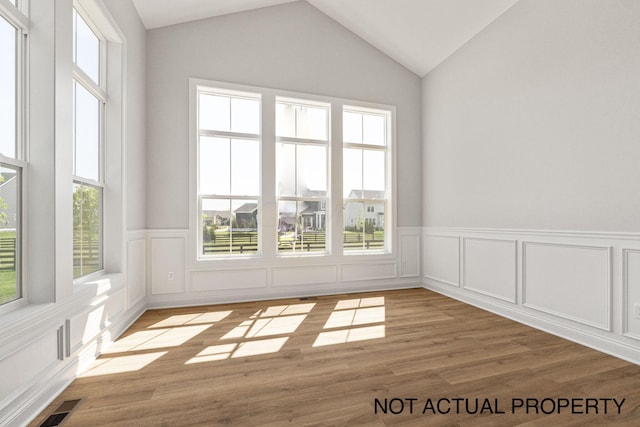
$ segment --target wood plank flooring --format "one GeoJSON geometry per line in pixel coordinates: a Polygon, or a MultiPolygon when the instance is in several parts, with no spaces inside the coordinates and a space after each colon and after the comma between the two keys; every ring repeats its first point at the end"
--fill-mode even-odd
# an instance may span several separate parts
{"type": "Polygon", "coordinates": [[[307,426],[397,425],[528,426],[640,425],[640,367],[423,289],[406,290],[148,311],[85,373],[75,381],[31,424],[37,427],[63,400],[82,399],[63,426],[307,426]],[[596,399],[611,399],[624,400],[619,413],[614,402],[596,399]]]}

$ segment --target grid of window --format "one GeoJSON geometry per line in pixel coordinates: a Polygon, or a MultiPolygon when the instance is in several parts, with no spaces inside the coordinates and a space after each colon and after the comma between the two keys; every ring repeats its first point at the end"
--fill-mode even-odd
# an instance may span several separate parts
{"type": "Polygon", "coordinates": [[[345,251],[379,251],[385,249],[385,215],[389,207],[387,177],[388,137],[390,116],[388,112],[344,106],[343,115],[343,140],[344,144],[343,159],[344,234],[344,242],[343,246],[345,251]]]}
{"type": "Polygon", "coordinates": [[[260,184],[260,96],[255,94],[200,90],[198,94],[198,195],[200,234],[200,255],[255,254],[259,252],[260,184]]]}
{"type": "Polygon", "coordinates": [[[329,106],[300,101],[278,99],[276,103],[276,184],[278,215],[278,253],[327,252],[326,236],[327,224],[327,207],[329,136],[329,106]]]}
{"type": "MultiPolygon", "coordinates": [[[[22,173],[26,166],[22,155],[24,142],[22,132],[24,121],[22,106],[24,97],[23,78],[24,50],[28,25],[27,17],[16,7],[9,10],[10,14],[6,15],[0,11],[0,305],[21,299],[24,295],[21,280],[21,250],[22,244],[21,216],[23,192],[22,173]]],[[[11,3],[17,7],[16,2],[11,3]]]]}
{"type": "Polygon", "coordinates": [[[106,97],[104,77],[103,40],[90,26],[87,21],[77,10],[73,8],[73,60],[74,64],[73,75],[73,143],[74,149],[73,176],[73,247],[74,279],[103,269],[103,195],[104,191],[103,156],[104,126],[106,97]]]}

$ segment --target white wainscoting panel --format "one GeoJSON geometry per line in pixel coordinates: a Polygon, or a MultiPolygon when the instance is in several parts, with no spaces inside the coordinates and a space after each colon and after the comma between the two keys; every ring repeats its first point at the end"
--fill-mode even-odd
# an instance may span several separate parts
{"type": "Polygon", "coordinates": [[[424,260],[423,273],[425,278],[432,279],[450,285],[459,286],[460,280],[460,251],[459,236],[434,235],[428,234],[424,236],[423,254],[424,260]]]}
{"type": "Polygon", "coordinates": [[[67,348],[66,353],[68,357],[96,337],[102,330],[103,319],[105,315],[105,306],[106,298],[103,298],[101,303],[92,306],[80,313],[67,319],[66,323],[67,333],[67,348]]]}
{"type": "Polygon", "coordinates": [[[116,322],[119,317],[125,312],[126,306],[126,293],[124,289],[122,289],[110,295],[108,299],[105,304],[105,314],[103,324],[103,326],[107,327],[116,322]]]}
{"type": "Polygon", "coordinates": [[[523,242],[523,301],[525,306],[564,318],[606,330],[610,330],[611,272],[611,248],[605,247],[549,243],[523,242]]]}
{"type": "Polygon", "coordinates": [[[272,268],[272,280],[271,282],[273,286],[287,286],[308,285],[334,283],[337,281],[337,265],[327,265],[325,266],[307,266],[285,267],[280,267],[272,268]]]}
{"type": "Polygon", "coordinates": [[[127,278],[128,300],[128,306],[131,307],[133,306],[145,297],[146,281],[146,238],[127,241],[127,278]]]}
{"type": "Polygon", "coordinates": [[[517,240],[483,238],[476,238],[464,237],[463,242],[463,251],[462,286],[467,289],[516,304],[517,288],[517,240]]]}
{"type": "Polygon", "coordinates": [[[58,328],[54,328],[49,331],[35,340],[0,360],[0,366],[2,366],[2,379],[0,382],[0,408],[4,408],[6,399],[33,382],[44,372],[52,369],[60,361],[59,357],[62,350],[58,347],[61,345],[58,335],[58,328]]]}
{"type": "Polygon", "coordinates": [[[404,278],[413,277],[420,277],[421,247],[420,234],[416,233],[411,234],[400,234],[400,277],[404,278]]]}
{"type": "Polygon", "coordinates": [[[363,263],[343,264],[341,267],[341,280],[347,282],[351,281],[370,280],[395,278],[397,275],[397,264],[394,262],[381,262],[377,263],[363,263]]]}
{"type": "Polygon", "coordinates": [[[640,250],[636,249],[623,249],[623,259],[624,269],[623,273],[625,302],[626,300],[624,318],[625,316],[624,329],[625,335],[640,341],[640,250]]]}
{"type": "Polygon", "coordinates": [[[197,271],[191,272],[191,289],[194,291],[211,291],[240,289],[263,288],[267,287],[267,269],[263,268],[257,268],[253,269],[221,270],[197,271]]]}
{"type": "Polygon", "coordinates": [[[179,237],[155,237],[151,239],[151,291],[153,295],[183,293],[185,290],[185,282],[184,278],[185,266],[185,238],[179,237]]]}

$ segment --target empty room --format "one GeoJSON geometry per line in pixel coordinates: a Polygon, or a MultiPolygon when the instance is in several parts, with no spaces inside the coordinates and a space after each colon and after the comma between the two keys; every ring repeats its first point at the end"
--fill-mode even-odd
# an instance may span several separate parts
{"type": "Polygon", "coordinates": [[[63,426],[550,425],[640,425],[640,0],[0,0],[0,426],[63,426]]]}

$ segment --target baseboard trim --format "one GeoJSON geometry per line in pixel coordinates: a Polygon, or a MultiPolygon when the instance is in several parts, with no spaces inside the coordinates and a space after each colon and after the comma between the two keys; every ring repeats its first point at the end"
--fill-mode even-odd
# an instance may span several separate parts
{"type": "Polygon", "coordinates": [[[206,295],[191,295],[149,299],[146,306],[151,309],[198,306],[256,301],[262,301],[282,299],[341,294],[414,288],[423,286],[418,277],[410,279],[396,279],[392,281],[381,281],[377,282],[367,281],[341,283],[337,285],[308,287],[297,286],[275,287],[260,289],[236,290],[228,292],[219,292],[206,295]]]}
{"type": "MultiPolygon", "coordinates": [[[[13,401],[19,404],[4,419],[0,419],[0,425],[25,426],[31,422],[58,396],[74,381],[80,373],[80,357],[86,349],[92,346],[105,349],[132,325],[147,309],[146,302],[142,300],[128,311],[122,318],[105,329],[93,340],[74,353],[72,357],[68,358],[60,370],[45,380],[41,380],[29,389],[38,391],[28,396],[23,395],[13,401]],[[111,336],[109,343],[104,341],[103,336],[111,336]],[[45,381],[48,385],[44,385],[45,381]]],[[[94,360],[100,355],[99,351],[93,355],[94,360]]]]}

